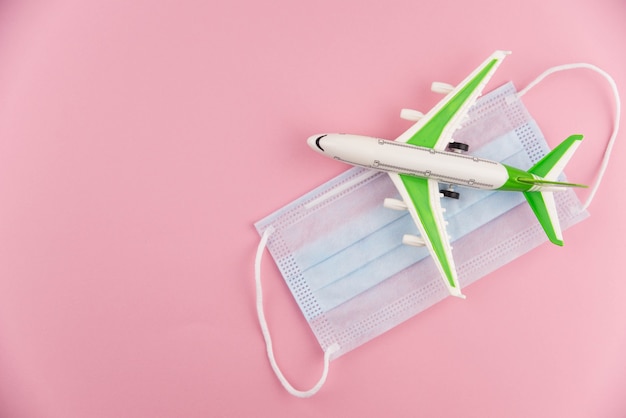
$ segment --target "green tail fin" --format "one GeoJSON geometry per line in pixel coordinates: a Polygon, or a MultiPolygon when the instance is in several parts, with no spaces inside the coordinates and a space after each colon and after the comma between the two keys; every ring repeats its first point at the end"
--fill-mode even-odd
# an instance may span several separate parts
{"type": "Polygon", "coordinates": [[[544,186],[555,186],[568,187],[587,188],[587,185],[572,183],[555,181],[535,178],[518,177],[517,180],[520,182],[533,185],[544,186]]]}
{"type": "Polygon", "coordinates": [[[553,194],[552,192],[525,192],[523,193],[534,213],[544,230],[550,241],[556,245],[563,246],[563,239],[553,194]]]}
{"type": "MultiPolygon", "coordinates": [[[[519,179],[520,181],[538,186],[585,187],[587,186],[571,183],[558,182],[556,180],[580,144],[583,137],[582,135],[571,135],[528,170],[528,172],[541,178],[525,179],[519,179]]],[[[551,242],[559,246],[563,246],[563,239],[555,202],[552,191],[530,191],[523,193],[529,204],[551,242]]]]}
{"type": "Polygon", "coordinates": [[[580,144],[583,138],[583,135],[572,135],[566,139],[551,151],[532,167],[528,171],[528,172],[536,175],[548,180],[554,181],[562,171],[580,144]]]}

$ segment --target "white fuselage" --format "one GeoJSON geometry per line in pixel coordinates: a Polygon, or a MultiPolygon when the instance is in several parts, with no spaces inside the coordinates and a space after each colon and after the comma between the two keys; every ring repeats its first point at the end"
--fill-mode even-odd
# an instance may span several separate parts
{"type": "Polygon", "coordinates": [[[327,156],[343,162],[380,171],[393,172],[436,180],[442,183],[458,185],[481,189],[496,189],[504,185],[508,178],[507,170],[501,163],[455,152],[437,151],[433,149],[416,146],[404,143],[364,136],[345,134],[328,134],[309,137],[308,144],[314,150],[327,156]]]}

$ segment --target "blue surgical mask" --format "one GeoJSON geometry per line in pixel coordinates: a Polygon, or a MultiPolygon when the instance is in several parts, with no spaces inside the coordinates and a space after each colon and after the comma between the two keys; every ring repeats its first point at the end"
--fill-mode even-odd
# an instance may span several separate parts
{"type": "MultiPolygon", "coordinates": [[[[354,167],[254,224],[263,238],[257,258],[257,285],[260,292],[260,258],[262,247],[266,245],[325,354],[325,372],[313,391],[296,391],[285,381],[270,352],[272,367],[285,387],[295,396],[309,396],[317,391],[326,377],[329,361],[354,349],[433,305],[449,295],[426,249],[401,245],[403,233],[416,234],[417,230],[409,214],[384,208],[382,202],[387,197],[399,197],[396,189],[386,174],[354,167]]],[[[442,200],[461,287],[465,287],[546,241],[546,235],[521,194],[463,189],[462,198],[442,200]]],[[[469,144],[472,154],[526,170],[550,150],[544,138],[510,82],[480,98],[469,112],[467,121],[454,135],[454,140],[469,144]]],[[[573,191],[566,191],[555,194],[562,229],[566,229],[589,216],[573,191]]],[[[262,328],[267,331],[260,302],[262,328]]]]}

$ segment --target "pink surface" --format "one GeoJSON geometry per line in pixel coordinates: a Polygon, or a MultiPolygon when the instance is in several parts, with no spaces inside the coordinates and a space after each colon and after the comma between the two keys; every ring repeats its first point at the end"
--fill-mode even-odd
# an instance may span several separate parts
{"type": "MultiPolygon", "coordinates": [[[[626,95],[626,11],[623,1],[417,1],[217,2],[158,0],[90,2],[59,0],[0,2],[0,417],[160,417],[255,416],[626,417],[626,283],[623,270],[626,200],[621,179],[626,164],[624,134],[619,137],[602,187],[590,208],[592,217],[566,232],[564,249],[545,245],[466,289],[467,301],[448,300],[334,362],[326,386],[311,400],[294,399],[283,390],[269,367],[254,310],[253,259],[258,237],[251,223],[346,169],[312,153],[304,139],[319,131],[345,131],[393,138],[408,125],[397,117],[401,106],[426,110],[439,99],[428,90],[432,80],[458,82],[496,48],[513,49],[488,89],[512,78],[520,88],[550,65],[581,61],[597,64],[612,74],[626,95]]],[[[588,138],[567,172],[572,180],[590,182],[610,128],[613,107],[606,83],[592,72],[578,71],[549,79],[524,99],[552,146],[571,133],[584,133],[588,138]]],[[[320,375],[322,353],[269,257],[264,266],[267,314],[280,364],[296,387],[309,388],[320,375]]]]}

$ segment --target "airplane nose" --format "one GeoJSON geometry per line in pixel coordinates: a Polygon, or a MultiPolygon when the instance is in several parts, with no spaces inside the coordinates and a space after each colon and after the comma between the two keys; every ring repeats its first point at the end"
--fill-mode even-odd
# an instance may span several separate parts
{"type": "Polygon", "coordinates": [[[308,145],[314,150],[320,152],[318,151],[324,152],[323,145],[321,144],[322,140],[325,136],[328,136],[325,134],[321,135],[315,135],[308,138],[307,141],[308,145]]]}

